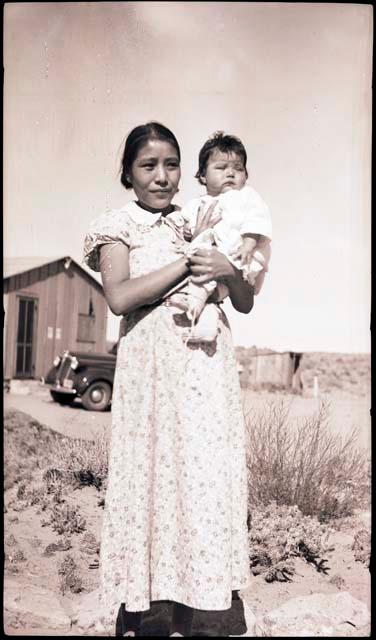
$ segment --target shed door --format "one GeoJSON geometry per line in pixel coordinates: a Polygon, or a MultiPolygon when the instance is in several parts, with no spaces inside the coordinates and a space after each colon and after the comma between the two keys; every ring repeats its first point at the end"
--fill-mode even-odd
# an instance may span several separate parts
{"type": "Polygon", "coordinates": [[[33,378],[35,370],[35,340],[37,320],[37,300],[33,298],[19,297],[18,322],[16,352],[16,371],[15,376],[18,378],[33,378]]]}

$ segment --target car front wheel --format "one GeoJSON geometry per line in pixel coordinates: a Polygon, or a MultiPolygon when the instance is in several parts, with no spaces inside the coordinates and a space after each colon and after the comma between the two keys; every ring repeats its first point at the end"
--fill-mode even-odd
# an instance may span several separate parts
{"type": "Polygon", "coordinates": [[[97,381],[99,382],[92,383],[85,392],[82,397],[82,403],[85,409],[93,411],[104,411],[109,405],[111,400],[112,392],[111,386],[107,382],[101,381],[97,381]]]}

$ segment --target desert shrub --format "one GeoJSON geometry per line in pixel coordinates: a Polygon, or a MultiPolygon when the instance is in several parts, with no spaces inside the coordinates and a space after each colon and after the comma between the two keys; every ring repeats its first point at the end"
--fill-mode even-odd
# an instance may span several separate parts
{"type": "Polygon", "coordinates": [[[92,441],[80,439],[67,439],[58,443],[55,449],[53,463],[54,466],[49,468],[47,472],[63,477],[65,482],[79,487],[92,485],[99,489],[107,475],[108,469],[108,434],[104,431],[92,441]]]}
{"type": "Polygon", "coordinates": [[[69,535],[75,533],[80,533],[86,529],[86,520],[80,515],[78,506],[70,505],[67,503],[58,503],[53,505],[50,511],[50,520],[42,523],[45,526],[49,526],[60,535],[69,535]]]}
{"type": "Polygon", "coordinates": [[[289,410],[287,404],[283,401],[268,403],[260,414],[250,413],[246,416],[247,436],[247,458],[249,485],[250,509],[262,504],[266,505],[273,501],[280,505],[297,505],[304,515],[316,515],[321,522],[352,514],[355,508],[364,507],[369,495],[370,479],[369,466],[366,453],[356,448],[357,432],[353,431],[345,439],[328,429],[329,404],[322,401],[318,413],[295,424],[288,421],[289,410]]]}
{"type": "Polygon", "coordinates": [[[66,551],[72,548],[72,544],[70,539],[68,536],[61,540],[60,540],[56,543],[51,543],[47,545],[43,553],[44,556],[50,556],[55,554],[56,552],[61,551],[66,551]]]}
{"type": "Polygon", "coordinates": [[[26,561],[26,557],[24,552],[13,534],[11,534],[4,540],[5,544],[5,548],[4,561],[5,569],[11,573],[19,573],[18,565],[26,561]]]}
{"type": "Polygon", "coordinates": [[[8,502],[7,506],[15,511],[22,511],[30,506],[39,505],[44,509],[48,501],[46,495],[45,488],[41,485],[32,486],[29,481],[22,480],[17,485],[17,490],[14,497],[8,502]]]}
{"type": "Polygon", "coordinates": [[[348,589],[347,588],[346,582],[344,579],[340,574],[335,574],[329,579],[329,583],[337,587],[337,589],[342,590],[348,589]]]}
{"type": "Polygon", "coordinates": [[[35,485],[31,482],[23,480],[16,484],[17,489],[13,498],[9,501],[7,506],[15,511],[21,511],[37,504],[39,513],[53,507],[54,504],[64,502],[63,491],[63,485],[61,480],[54,482],[50,481],[46,483],[45,478],[45,474],[38,473],[35,479],[35,485]]]}
{"type": "Polygon", "coordinates": [[[290,507],[280,506],[273,502],[265,508],[255,509],[252,513],[249,537],[250,561],[251,569],[254,575],[262,574],[266,582],[279,581],[290,581],[295,572],[294,559],[299,557],[313,564],[318,571],[326,572],[324,554],[330,550],[328,542],[330,531],[325,524],[320,524],[316,517],[306,516],[295,506],[290,507]]]}
{"type": "Polygon", "coordinates": [[[63,559],[58,565],[58,574],[60,578],[60,590],[63,595],[68,591],[75,593],[80,593],[83,589],[83,581],[81,575],[80,577],[79,569],[72,555],[67,554],[63,559]]]}
{"type": "Polygon", "coordinates": [[[82,539],[81,548],[83,553],[89,555],[99,555],[100,548],[100,544],[96,538],[94,534],[89,532],[84,535],[82,539]]]}
{"type": "Polygon", "coordinates": [[[18,543],[14,535],[15,534],[10,534],[5,540],[5,542],[6,546],[13,547],[17,546],[18,544],[18,543]]]}
{"type": "Polygon", "coordinates": [[[352,546],[352,549],[354,553],[355,560],[364,563],[368,567],[370,563],[371,545],[371,539],[370,532],[366,528],[362,528],[356,532],[352,546]]]}
{"type": "Polygon", "coordinates": [[[48,506],[53,507],[54,504],[62,504],[65,500],[64,495],[64,491],[66,488],[66,483],[64,478],[64,474],[60,471],[53,468],[48,468],[43,474],[43,479],[45,486],[46,490],[46,494],[47,500],[43,507],[44,509],[48,506]]]}

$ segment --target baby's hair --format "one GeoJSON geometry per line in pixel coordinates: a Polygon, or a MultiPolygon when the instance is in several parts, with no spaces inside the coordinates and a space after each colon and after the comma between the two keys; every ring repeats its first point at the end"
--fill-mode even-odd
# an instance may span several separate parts
{"type": "Polygon", "coordinates": [[[235,136],[226,134],[222,131],[217,131],[210,136],[201,149],[199,153],[199,166],[195,176],[202,185],[203,183],[202,178],[205,174],[208,161],[211,154],[215,149],[228,154],[233,153],[237,155],[242,159],[247,177],[248,175],[246,164],[247,164],[247,154],[244,146],[240,139],[235,136]]]}
{"type": "Polygon", "coordinates": [[[181,159],[180,148],[176,138],[170,129],[157,122],[153,121],[134,128],[128,135],[125,144],[121,165],[121,182],[126,189],[132,189],[132,184],[129,179],[131,173],[131,169],[139,151],[149,140],[160,140],[169,142],[176,150],[179,160],[181,159]]]}

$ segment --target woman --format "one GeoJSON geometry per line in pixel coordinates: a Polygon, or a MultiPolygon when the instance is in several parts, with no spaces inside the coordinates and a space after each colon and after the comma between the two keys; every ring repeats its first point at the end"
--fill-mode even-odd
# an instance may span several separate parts
{"type": "MultiPolygon", "coordinates": [[[[188,324],[187,317],[169,304],[169,293],[190,277],[198,284],[220,279],[226,282],[233,307],[246,314],[253,307],[253,288],[244,281],[240,272],[216,249],[200,251],[188,259],[183,252],[189,246],[178,232],[180,222],[178,208],[172,204],[180,179],[180,149],[174,134],[161,124],[151,122],[134,128],[127,138],[123,155],[121,180],[126,189],[133,189],[138,200],[105,214],[92,223],[85,242],[85,260],[90,267],[101,272],[106,299],[113,313],[124,316],[118,352],[112,407],[112,429],[108,481],[101,546],[101,594],[105,627],[113,624],[120,607],[124,635],[138,635],[141,612],[149,609],[151,601],[164,600],[175,602],[169,635],[190,635],[193,609],[222,610],[230,608],[232,591],[245,587],[249,576],[247,537],[247,500],[244,431],[238,375],[229,324],[221,311],[220,331],[215,344],[189,346],[184,339],[188,324]]],[[[205,215],[200,211],[195,235],[219,221],[212,206],[205,215]]]]}

